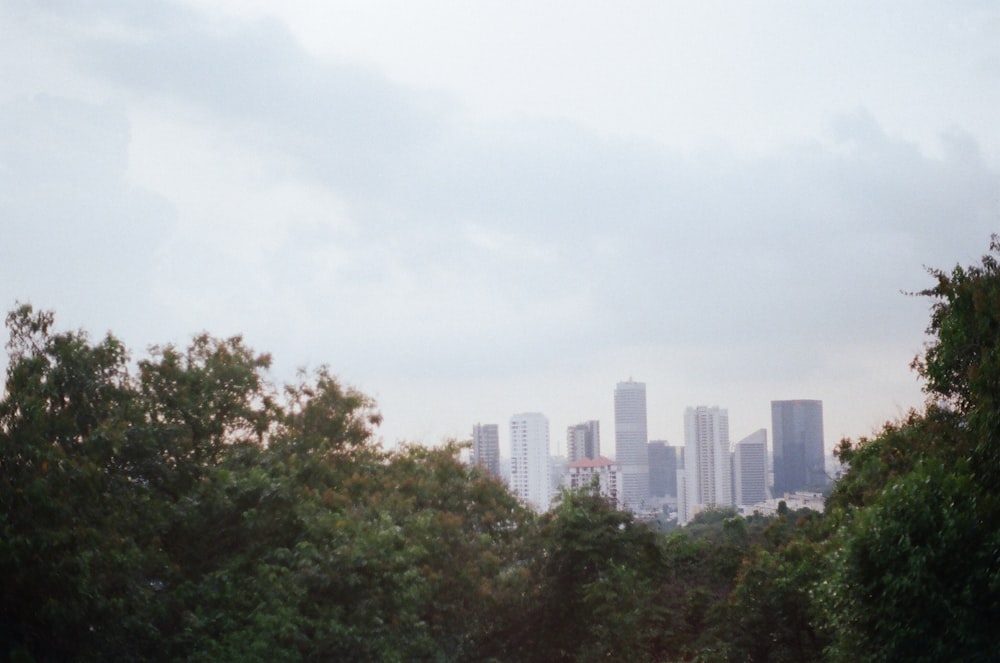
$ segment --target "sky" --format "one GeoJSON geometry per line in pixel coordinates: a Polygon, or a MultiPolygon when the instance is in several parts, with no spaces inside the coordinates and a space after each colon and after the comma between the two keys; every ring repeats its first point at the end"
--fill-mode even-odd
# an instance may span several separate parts
{"type": "Polygon", "coordinates": [[[469,438],[474,423],[499,423],[504,447],[510,415],[535,410],[548,415],[553,452],[563,449],[567,425],[598,418],[605,454],[613,454],[614,384],[631,378],[646,383],[649,437],[682,445],[684,407],[713,404],[728,409],[732,441],[770,425],[770,400],[823,399],[826,444],[867,435],[925,400],[909,362],[923,349],[930,301],[908,294],[933,285],[926,268],[976,263],[1000,225],[1000,8],[995,2],[520,2],[342,2],[246,0],[0,0],[0,302],[8,311],[17,301],[55,312],[58,326],[121,337],[139,358],[151,344],[185,344],[196,334],[235,335],[275,359],[269,377],[278,385],[321,365],[376,400],[385,420],[378,433],[387,446],[469,438]]]}

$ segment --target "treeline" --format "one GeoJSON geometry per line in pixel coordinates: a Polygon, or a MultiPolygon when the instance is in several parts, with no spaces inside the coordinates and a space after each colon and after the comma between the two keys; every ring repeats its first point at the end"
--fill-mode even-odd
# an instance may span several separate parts
{"type": "Polygon", "coordinates": [[[7,316],[9,360],[0,423],[0,654],[13,661],[809,661],[1000,661],[1000,501],[1000,276],[996,239],[981,264],[933,274],[930,344],[914,366],[925,379],[930,405],[868,439],[842,442],[838,452],[850,469],[835,487],[823,515],[808,510],[745,518],[728,511],[708,511],[680,530],[660,535],[588,491],[564,494],[555,509],[539,517],[521,507],[504,485],[459,462],[457,445],[385,451],[375,441],[380,415],[371,399],[343,386],[324,368],[279,388],[266,380],[269,359],[235,338],[196,337],[188,347],[158,346],[136,362],[111,334],[95,343],[84,331],[57,332],[52,314],[21,305],[7,316]]]}

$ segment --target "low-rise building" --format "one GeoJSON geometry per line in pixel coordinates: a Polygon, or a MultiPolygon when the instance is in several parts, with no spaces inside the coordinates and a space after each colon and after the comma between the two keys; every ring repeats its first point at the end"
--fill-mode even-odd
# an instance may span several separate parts
{"type": "Polygon", "coordinates": [[[596,484],[600,495],[608,498],[617,509],[623,509],[622,474],[621,465],[603,456],[599,456],[593,459],[584,458],[572,463],[568,464],[563,482],[564,487],[575,490],[596,484]]]}

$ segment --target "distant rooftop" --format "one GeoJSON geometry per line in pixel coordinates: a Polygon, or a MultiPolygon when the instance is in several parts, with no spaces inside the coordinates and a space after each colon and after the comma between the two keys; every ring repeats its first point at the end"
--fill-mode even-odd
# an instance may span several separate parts
{"type": "Polygon", "coordinates": [[[615,462],[603,456],[599,456],[594,459],[588,458],[584,458],[568,465],[569,468],[588,468],[603,467],[616,464],[615,462]]]}

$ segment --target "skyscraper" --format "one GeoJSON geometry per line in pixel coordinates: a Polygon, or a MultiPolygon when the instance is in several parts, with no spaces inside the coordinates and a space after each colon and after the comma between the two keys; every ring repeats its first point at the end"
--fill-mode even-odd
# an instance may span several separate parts
{"type": "Polygon", "coordinates": [[[774,475],[774,494],[776,498],[791,492],[824,486],[827,481],[824,452],[822,400],[785,400],[771,402],[774,475]]]}
{"type": "Polygon", "coordinates": [[[767,433],[765,429],[759,429],[735,444],[733,452],[733,477],[734,491],[733,498],[736,505],[751,505],[766,501],[768,497],[767,490],[767,433]]]}
{"type": "Polygon", "coordinates": [[[547,417],[540,413],[523,413],[512,416],[510,420],[510,484],[514,493],[536,511],[543,512],[548,510],[551,498],[550,487],[549,425],[547,417]]]}
{"type": "Polygon", "coordinates": [[[677,497],[677,463],[676,448],[668,445],[666,441],[660,440],[649,442],[648,449],[649,475],[649,489],[651,497],[677,497]]]}
{"type": "Polygon", "coordinates": [[[475,424],[472,433],[472,462],[484,468],[494,477],[500,477],[499,433],[497,424],[475,424]]]}
{"type": "Polygon", "coordinates": [[[702,508],[710,506],[728,507],[733,505],[732,492],[732,469],[728,425],[728,410],[715,407],[699,406],[685,410],[685,449],[684,456],[686,497],[683,512],[679,511],[679,524],[685,524],[702,508]]]}
{"type": "Polygon", "coordinates": [[[585,458],[594,459],[600,456],[600,434],[599,421],[592,420],[570,426],[567,430],[567,463],[573,463],[585,458]]]}
{"type": "Polygon", "coordinates": [[[614,393],[616,458],[622,469],[623,487],[623,503],[625,508],[636,512],[649,498],[649,471],[647,443],[646,388],[644,383],[631,380],[624,382],[618,382],[614,393]]]}
{"type": "Polygon", "coordinates": [[[676,476],[677,500],[677,514],[678,524],[682,525],[686,523],[689,519],[687,515],[691,510],[688,498],[687,485],[687,475],[684,455],[685,449],[682,447],[676,451],[676,461],[677,465],[676,476]]]}

